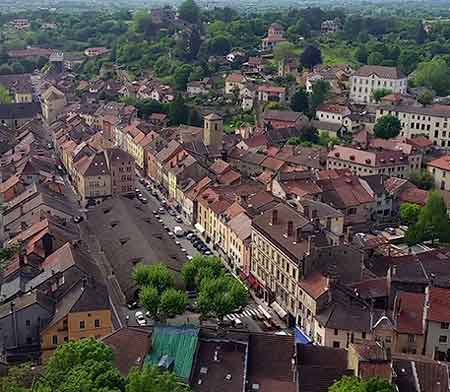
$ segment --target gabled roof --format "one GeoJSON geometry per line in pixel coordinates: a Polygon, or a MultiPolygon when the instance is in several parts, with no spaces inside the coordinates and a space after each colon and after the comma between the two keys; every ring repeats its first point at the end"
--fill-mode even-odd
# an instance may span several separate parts
{"type": "Polygon", "coordinates": [[[364,65],[354,73],[355,76],[364,77],[369,77],[376,74],[379,78],[390,79],[401,79],[406,77],[398,68],[394,67],[381,66],[373,65],[364,65]]]}
{"type": "Polygon", "coordinates": [[[429,287],[428,290],[428,303],[429,305],[427,313],[427,319],[431,321],[440,322],[450,322],[450,290],[442,288],[434,287],[429,287]]]}
{"type": "Polygon", "coordinates": [[[403,334],[416,334],[421,335],[424,333],[423,328],[423,314],[425,302],[425,295],[421,293],[398,292],[394,304],[394,319],[397,332],[403,334]]]}
{"type": "Polygon", "coordinates": [[[127,376],[131,369],[135,367],[141,368],[144,362],[145,357],[150,350],[151,331],[146,327],[123,327],[102,338],[101,341],[113,349],[114,357],[114,363],[115,365],[123,376],[127,376]]]}

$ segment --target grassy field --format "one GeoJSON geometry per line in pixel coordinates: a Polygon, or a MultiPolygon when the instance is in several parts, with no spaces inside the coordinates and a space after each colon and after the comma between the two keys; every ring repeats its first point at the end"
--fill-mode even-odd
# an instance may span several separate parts
{"type": "Polygon", "coordinates": [[[355,48],[341,47],[343,46],[334,47],[327,45],[322,44],[321,47],[323,62],[326,64],[334,65],[335,64],[350,64],[354,66],[358,65],[357,61],[355,61],[354,54],[355,48]]]}

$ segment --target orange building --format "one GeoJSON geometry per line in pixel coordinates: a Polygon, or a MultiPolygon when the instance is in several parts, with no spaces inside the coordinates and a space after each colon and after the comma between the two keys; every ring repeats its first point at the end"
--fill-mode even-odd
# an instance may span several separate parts
{"type": "Polygon", "coordinates": [[[50,358],[56,348],[65,342],[87,338],[94,338],[98,339],[112,333],[112,317],[109,300],[106,287],[97,283],[93,283],[83,279],[78,282],[55,306],[55,312],[53,318],[49,323],[47,327],[41,331],[41,339],[42,359],[44,363],[50,358]]]}

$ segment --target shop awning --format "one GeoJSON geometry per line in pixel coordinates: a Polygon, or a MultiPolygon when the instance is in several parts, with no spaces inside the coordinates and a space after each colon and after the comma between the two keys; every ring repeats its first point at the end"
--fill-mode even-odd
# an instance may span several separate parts
{"type": "Polygon", "coordinates": [[[279,317],[283,319],[283,318],[287,316],[287,313],[276,301],[271,304],[272,309],[274,309],[276,313],[277,313],[279,317]]]}
{"type": "Polygon", "coordinates": [[[205,231],[204,227],[198,223],[196,223],[195,226],[194,226],[197,231],[201,234],[203,234],[205,231]]]}
{"type": "Polygon", "coordinates": [[[312,342],[312,341],[309,336],[308,336],[298,327],[296,327],[295,330],[295,337],[296,343],[304,344],[308,344],[312,342]]]}

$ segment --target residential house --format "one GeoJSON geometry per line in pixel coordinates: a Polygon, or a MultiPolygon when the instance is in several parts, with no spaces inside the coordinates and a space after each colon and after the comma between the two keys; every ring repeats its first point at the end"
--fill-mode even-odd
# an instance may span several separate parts
{"type": "Polygon", "coordinates": [[[73,178],[75,187],[82,200],[93,198],[103,198],[112,195],[111,182],[111,174],[106,157],[104,152],[99,152],[93,155],[82,157],[79,161],[74,164],[74,170],[75,174],[73,178]]]}
{"type": "Polygon", "coordinates": [[[9,92],[13,97],[14,103],[22,103],[27,102],[29,103],[33,101],[33,89],[31,81],[31,74],[13,74],[11,75],[0,75],[0,85],[4,86],[9,92]]]}
{"type": "Polygon", "coordinates": [[[96,57],[104,55],[110,51],[110,50],[104,47],[91,47],[84,50],[84,54],[88,57],[96,57]]]}
{"type": "Polygon", "coordinates": [[[425,290],[424,311],[423,309],[424,315],[423,319],[425,324],[426,333],[426,337],[424,349],[424,354],[427,356],[440,361],[449,361],[450,358],[448,348],[448,344],[450,340],[450,312],[448,306],[450,298],[450,290],[447,288],[443,288],[428,286],[425,290]]]}
{"type": "Polygon", "coordinates": [[[320,200],[336,209],[344,214],[344,226],[357,226],[364,227],[370,221],[371,213],[375,207],[375,199],[363,186],[359,177],[346,174],[336,178],[321,179],[317,181],[317,185],[323,190],[320,196],[320,200]]]}
{"type": "Polygon", "coordinates": [[[77,211],[64,194],[58,193],[51,191],[44,185],[32,184],[20,194],[10,201],[8,203],[2,214],[2,238],[4,239],[6,235],[13,237],[19,232],[39,221],[42,216],[49,215],[56,216],[66,221],[71,220],[77,215],[77,211]]]}
{"type": "Polygon", "coordinates": [[[422,354],[424,349],[425,339],[424,316],[425,294],[399,291],[396,295],[394,302],[393,315],[394,328],[395,332],[393,350],[395,352],[411,354],[422,354]]]}
{"type": "Polygon", "coordinates": [[[187,93],[189,96],[193,96],[206,95],[210,92],[213,86],[211,81],[208,77],[198,81],[192,81],[187,84],[187,93]]]}
{"type": "Polygon", "coordinates": [[[262,85],[258,86],[257,90],[258,94],[258,100],[261,102],[274,102],[285,103],[287,99],[287,92],[285,87],[281,87],[269,85],[265,84],[267,85],[262,85]]]}
{"type": "Polygon", "coordinates": [[[3,203],[7,202],[11,200],[24,191],[25,187],[24,183],[19,176],[15,175],[0,183],[0,202],[3,203]]]}
{"type": "Polygon", "coordinates": [[[132,156],[119,148],[113,148],[105,150],[105,153],[111,176],[111,195],[120,195],[132,193],[135,189],[136,173],[135,162],[132,156]]]}
{"type": "Polygon", "coordinates": [[[238,73],[230,73],[225,79],[225,94],[226,94],[230,95],[235,93],[237,90],[239,94],[244,87],[246,82],[246,79],[242,74],[238,73]]]}
{"type": "Polygon", "coordinates": [[[294,76],[292,77],[297,77],[299,64],[297,59],[296,58],[292,56],[288,56],[288,57],[282,59],[279,64],[278,71],[278,76],[282,77],[286,77],[289,75],[294,76]]]}
{"type": "Polygon", "coordinates": [[[307,120],[306,116],[303,113],[291,111],[267,110],[263,114],[263,123],[265,127],[269,126],[273,128],[277,128],[298,127],[298,128],[303,127],[307,120]]]}
{"type": "Polygon", "coordinates": [[[55,313],[45,328],[40,333],[42,345],[42,361],[47,362],[57,348],[62,344],[69,341],[74,341],[86,338],[92,338],[99,339],[110,334],[113,330],[112,319],[112,314],[108,295],[106,287],[97,283],[90,283],[86,277],[74,286],[55,305],[55,313]]]}
{"type": "Polygon", "coordinates": [[[399,105],[391,106],[382,106],[377,109],[376,116],[376,120],[386,115],[392,115],[396,117],[400,120],[402,128],[400,134],[400,136],[412,139],[417,136],[424,135],[435,145],[441,147],[450,147],[450,141],[449,119],[450,115],[450,105],[435,104],[424,106],[417,104],[410,105],[401,103],[399,105]]]}
{"type": "Polygon", "coordinates": [[[41,107],[39,103],[33,102],[0,104],[0,125],[8,126],[7,127],[12,130],[16,130],[28,122],[33,120],[39,118],[41,114],[41,107]]]}
{"type": "Polygon", "coordinates": [[[375,103],[373,95],[374,91],[381,89],[387,89],[394,93],[405,94],[407,89],[407,78],[399,69],[392,67],[369,65],[364,65],[351,76],[350,101],[361,104],[375,103]]]}
{"type": "Polygon", "coordinates": [[[32,358],[38,359],[40,354],[40,332],[52,317],[54,312],[54,301],[49,297],[36,289],[25,295],[20,296],[9,302],[0,305],[0,331],[1,336],[0,343],[1,349],[7,361],[23,361],[32,358]]]}
{"type": "Polygon", "coordinates": [[[435,187],[439,189],[444,190],[450,191],[450,155],[445,155],[435,159],[427,162],[427,171],[433,176],[434,180],[435,187]]]}
{"type": "Polygon", "coordinates": [[[285,42],[286,40],[284,37],[284,30],[282,26],[280,24],[276,23],[272,23],[269,28],[266,37],[262,39],[262,50],[266,51],[271,50],[279,43],[281,42],[285,42]]]}
{"type": "Polygon", "coordinates": [[[347,106],[335,104],[324,103],[319,105],[316,111],[316,118],[323,122],[327,122],[342,125],[345,117],[351,114],[350,110],[347,106]]]}
{"type": "Polygon", "coordinates": [[[364,150],[347,146],[336,146],[328,152],[327,167],[329,170],[334,169],[348,168],[356,175],[379,174],[385,174],[389,176],[394,176],[402,178],[408,176],[411,171],[416,170],[416,164],[420,167],[421,155],[414,153],[410,153],[400,150],[385,149],[382,147],[364,150]]]}
{"type": "Polygon", "coordinates": [[[42,93],[42,98],[41,102],[42,108],[42,115],[47,124],[52,124],[56,120],[58,115],[62,112],[65,107],[67,103],[66,98],[63,92],[60,91],[55,87],[52,86],[42,93]]]}

